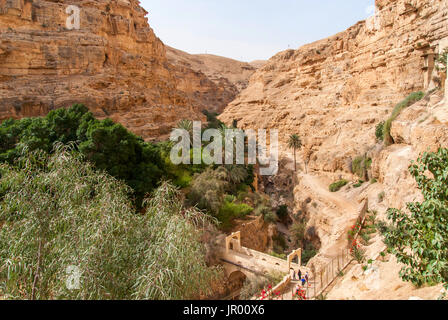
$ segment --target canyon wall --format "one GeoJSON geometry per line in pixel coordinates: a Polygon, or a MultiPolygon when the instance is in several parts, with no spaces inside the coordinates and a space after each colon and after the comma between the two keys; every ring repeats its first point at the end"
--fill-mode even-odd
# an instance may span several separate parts
{"type": "Polygon", "coordinates": [[[136,0],[114,0],[76,1],[54,0],[50,1],[30,0],[0,0],[0,120],[10,117],[16,118],[45,115],[48,111],[60,107],[67,107],[75,103],[84,103],[99,118],[108,117],[123,124],[137,134],[147,139],[165,138],[175,124],[181,119],[204,119],[202,110],[220,110],[236,95],[235,91],[212,81],[203,73],[183,65],[173,65],[167,59],[165,46],[155,35],[146,18],[147,13],[136,0]],[[65,12],[70,4],[80,7],[80,28],[68,30],[66,20],[73,12],[65,12]]]}
{"type": "Polygon", "coordinates": [[[248,87],[226,109],[220,119],[228,123],[237,120],[240,128],[269,128],[279,129],[282,152],[288,151],[284,144],[289,135],[296,133],[303,137],[310,169],[322,172],[349,172],[352,158],[368,151],[370,146],[375,145],[375,125],[389,116],[394,105],[411,93],[434,86],[434,53],[438,51],[439,44],[448,38],[448,9],[446,0],[377,0],[375,16],[329,38],[306,45],[296,50],[287,50],[273,57],[253,75],[248,87]]]}
{"type": "Polygon", "coordinates": [[[227,105],[235,99],[238,94],[248,86],[249,79],[256,70],[263,65],[264,61],[257,61],[253,63],[242,62],[231,59],[209,54],[189,54],[183,51],[172,48],[167,46],[167,57],[169,62],[174,65],[183,66],[206,75],[209,80],[213,81],[222,93],[222,99],[213,106],[215,112],[221,113],[227,105]]]}

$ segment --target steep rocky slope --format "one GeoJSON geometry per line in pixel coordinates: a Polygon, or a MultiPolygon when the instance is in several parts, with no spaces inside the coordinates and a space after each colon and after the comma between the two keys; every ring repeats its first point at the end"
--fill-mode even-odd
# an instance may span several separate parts
{"type": "Polygon", "coordinates": [[[253,63],[247,63],[238,61],[231,59],[209,54],[189,54],[183,51],[172,48],[167,46],[167,58],[172,65],[183,66],[206,75],[219,89],[222,94],[222,99],[212,106],[216,112],[222,112],[225,107],[236,98],[237,95],[248,86],[249,79],[256,70],[263,65],[263,61],[258,61],[253,63]]]}
{"type": "Polygon", "coordinates": [[[179,119],[203,119],[202,110],[220,109],[232,99],[236,92],[210,79],[203,73],[183,65],[173,65],[167,59],[165,46],[156,36],[148,24],[145,11],[136,0],[97,0],[93,1],[37,0],[0,0],[0,120],[7,118],[44,115],[51,109],[68,106],[74,103],[84,103],[99,117],[108,117],[120,122],[137,134],[149,139],[165,137],[179,119]],[[67,30],[65,21],[72,13],[66,14],[67,7],[74,4],[80,8],[80,29],[67,30]]]}
{"type": "MultiPolygon", "coordinates": [[[[248,87],[225,110],[220,119],[228,123],[237,120],[240,127],[257,129],[264,128],[279,129],[281,158],[290,160],[291,175],[295,177],[293,220],[298,212],[306,214],[308,219],[307,230],[312,230],[321,245],[319,253],[310,263],[318,270],[347,246],[347,233],[357,218],[358,207],[363,199],[368,199],[369,209],[378,211],[378,219],[384,219],[388,207],[404,209],[406,202],[420,200],[421,195],[408,171],[410,160],[416,160],[420,152],[448,146],[448,121],[440,90],[404,111],[393,123],[391,133],[396,143],[388,148],[377,142],[375,136],[375,125],[389,117],[395,105],[411,93],[421,90],[426,92],[443,83],[444,74],[439,74],[434,67],[434,54],[448,46],[448,1],[444,0],[376,0],[377,12],[375,16],[329,38],[292,50],[281,52],[272,58],[252,76],[248,87]],[[351,172],[352,159],[366,153],[373,161],[370,177],[378,179],[378,183],[364,183],[361,188],[352,188],[358,180],[351,172]],[[285,141],[293,133],[300,134],[305,146],[298,154],[299,174],[293,174],[292,152],[286,147],[285,141]],[[329,184],[343,177],[352,182],[335,195],[328,192],[329,184]]],[[[330,293],[329,299],[407,299],[413,296],[425,298],[438,298],[440,286],[418,290],[398,277],[400,266],[390,255],[385,262],[376,261],[374,270],[379,270],[379,287],[370,285],[371,277],[361,269],[361,265],[355,266],[330,293]]],[[[368,258],[377,259],[384,246],[378,234],[367,248],[368,258]]]]}
{"type": "Polygon", "coordinates": [[[375,143],[374,125],[385,118],[395,104],[412,92],[427,88],[434,77],[431,53],[437,52],[440,41],[448,38],[448,8],[446,0],[376,0],[377,14],[366,21],[360,22],[347,30],[329,38],[292,50],[282,52],[273,57],[253,76],[247,89],[242,92],[238,98],[227,107],[221,118],[226,124],[238,119],[239,126],[246,128],[275,128],[280,130],[281,143],[293,132],[303,137],[305,145],[310,148],[310,168],[314,170],[333,172],[340,170],[348,172],[351,158],[365,152],[366,147],[375,143]]]}
{"type": "MultiPolygon", "coordinates": [[[[422,201],[421,191],[417,189],[415,181],[409,173],[408,168],[411,162],[415,160],[422,151],[437,151],[439,147],[448,148],[448,97],[442,101],[442,93],[439,91],[403,111],[392,126],[392,135],[397,144],[389,147],[378,145],[374,153],[372,151],[373,161],[372,175],[378,178],[378,183],[365,185],[355,192],[358,198],[368,198],[370,210],[378,211],[378,220],[386,221],[386,212],[388,208],[396,208],[405,210],[407,202],[422,201]],[[384,200],[378,195],[384,191],[384,200]]],[[[361,264],[354,264],[329,292],[328,299],[335,299],[437,299],[441,294],[442,286],[417,288],[412,285],[401,280],[398,276],[401,266],[392,255],[387,255],[383,258],[378,254],[386,249],[381,236],[377,234],[365,248],[366,252],[366,259],[372,259],[373,263],[364,271],[361,264]]]]}

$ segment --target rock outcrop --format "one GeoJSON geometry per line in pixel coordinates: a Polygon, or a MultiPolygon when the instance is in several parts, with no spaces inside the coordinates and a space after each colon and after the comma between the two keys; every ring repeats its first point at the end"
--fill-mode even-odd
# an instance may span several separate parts
{"type": "Polygon", "coordinates": [[[108,117],[123,124],[137,134],[147,139],[165,138],[175,124],[181,119],[203,120],[202,110],[219,110],[232,99],[236,92],[216,83],[199,70],[193,70],[186,65],[172,65],[166,57],[166,47],[156,36],[148,24],[145,11],[136,0],[82,0],[77,2],[61,0],[0,0],[0,120],[10,117],[16,118],[43,115],[55,108],[69,106],[74,103],[85,103],[98,118],[108,117]],[[79,7],[80,29],[67,28],[66,22],[73,12],[66,13],[69,6],[74,4],[79,7]]]}
{"type": "Polygon", "coordinates": [[[375,16],[357,24],[347,30],[329,38],[306,45],[298,49],[281,52],[272,58],[252,76],[249,86],[226,109],[220,119],[228,123],[237,120],[241,128],[278,128],[283,151],[288,151],[284,144],[289,135],[296,133],[303,137],[305,146],[309,151],[310,169],[322,172],[349,171],[352,158],[368,151],[368,147],[375,144],[375,124],[387,118],[395,104],[412,92],[429,88],[435,75],[433,57],[441,42],[448,38],[448,8],[446,0],[376,0],[377,12],[375,16]]]}

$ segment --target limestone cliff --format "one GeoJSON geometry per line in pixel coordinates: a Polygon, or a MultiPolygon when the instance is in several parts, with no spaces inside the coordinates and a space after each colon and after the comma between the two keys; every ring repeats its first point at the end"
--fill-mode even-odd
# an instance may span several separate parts
{"type": "MultiPolygon", "coordinates": [[[[421,90],[426,92],[443,82],[440,74],[434,68],[434,55],[448,45],[448,0],[377,0],[375,16],[329,38],[292,50],[282,52],[273,57],[252,76],[248,87],[226,109],[220,118],[228,124],[237,119],[239,127],[256,129],[267,128],[279,129],[282,158],[290,160],[289,168],[294,179],[294,212],[307,215],[307,233],[312,231],[322,244],[319,253],[309,264],[320,271],[347,246],[347,233],[358,217],[360,201],[368,198],[369,208],[378,212],[378,219],[384,220],[389,207],[404,209],[407,202],[421,200],[421,194],[408,171],[410,161],[416,160],[420,152],[448,146],[448,122],[446,104],[441,101],[442,90],[437,91],[402,112],[392,125],[391,134],[397,144],[387,147],[375,140],[375,125],[389,117],[395,105],[411,93],[421,90]],[[370,176],[378,179],[355,187],[359,179],[351,174],[351,165],[354,157],[366,154],[373,160],[370,176]],[[294,174],[292,151],[286,147],[285,141],[293,133],[300,134],[305,146],[298,154],[298,173],[294,174]],[[343,177],[351,182],[338,193],[330,193],[327,186],[343,177]]],[[[373,259],[375,268],[364,272],[361,264],[348,269],[346,275],[330,290],[329,299],[407,299],[415,295],[424,298],[438,298],[440,286],[416,290],[411,284],[403,282],[399,277],[400,265],[389,255],[386,262],[379,261],[379,253],[385,249],[381,234],[376,234],[365,247],[367,259],[373,259]],[[377,286],[369,286],[371,270],[380,270],[375,274],[377,286]]],[[[297,214],[291,218],[298,220],[297,214]]]]}
{"type": "Polygon", "coordinates": [[[167,57],[170,63],[174,65],[187,67],[195,71],[203,73],[209,79],[215,83],[222,95],[221,99],[214,104],[215,111],[219,113],[223,111],[226,106],[235,99],[238,94],[248,86],[249,79],[256,70],[263,65],[263,61],[258,61],[253,63],[247,63],[238,61],[231,59],[209,54],[190,54],[167,46],[167,57]]]}
{"type": "Polygon", "coordinates": [[[173,65],[167,59],[165,46],[155,35],[146,18],[147,13],[136,0],[97,0],[93,1],[37,0],[0,0],[0,120],[10,117],[15,118],[44,115],[51,109],[68,106],[74,103],[84,103],[100,118],[109,117],[123,124],[137,134],[149,139],[166,137],[172,127],[181,119],[203,119],[202,110],[221,109],[236,93],[212,81],[203,73],[183,65],[173,65]],[[67,30],[66,21],[70,14],[66,13],[67,7],[74,4],[80,8],[80,29],[67,30]]]}
{"type": "Polygon", "coordinates": [[[275,128],[280,130],[280,138],[283,143],[290,134],[297,133],[304,139],[304,143],[309,151],[310,169],[323,172],[348,171],[352,158],[367,151],[367,147],[375,144],[375,125],[389,114],[394,106],[411,92],[425,89],[430,86],[434,76],[433,52],[437,52],[440,43],[448,38],[448,8],[446,0],[377,0],[375,16],[329,38],[306,45],[296,50],[287,50],[273,57],[253,75],[247,89],[242,92],[238,98],[227,107],[220,119],[228,123],[238,119],[239,126],[246,128],[275,128]]]}

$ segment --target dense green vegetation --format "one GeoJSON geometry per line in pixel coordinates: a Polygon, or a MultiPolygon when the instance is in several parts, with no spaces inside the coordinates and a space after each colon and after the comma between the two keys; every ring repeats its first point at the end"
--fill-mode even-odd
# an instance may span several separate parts
{"type": "Polygon", "coordinates": [[[359,156],[352,160],[352,173],[356,174],[356,175],[364,181],[365,181],[369,180],[368,173],[368,171],[371,167],[372,163],[372,159],[367,157],[366,155],[362,155],[364,156],[359,156]]]}
{"type": "Polygon", "coordinates": [[[0,231],[0,296],[10,299],[182,299],[197,298],[200,293],[206,293],[217,272],[206,265],[205,247],[201,240],[201,229],[212,223],[209,217],[193,208],[189,209],[183,207],[178,191],[165,182],[144,203],[145,211],[136,215],[129,197],[130,187],[102,171],[95,170],[78,152],[58,146],[50,156],[43,151],[25,151],[14,166],[5,163],[0,165],[0,224],[4,224],[0,231]],[[70,290],[66,287],[67,269],[70,265],[80,269],[80,289],[70,290]]]}
{"type": "Polygon", "coordinates": [[[329,186],[329,190],[332,192],[338,192],[338,191],[349,183],[350,182],[344,179],[342,180],[340,180],[334,183],[329,186]]]}
{"type": "Polygon", "coordinates": [[[376,127],[375,134],[378,141],[384,141],[384,129],[385,121],[381,121],[376,127]]]}
{"type": "Polygon", "coordinates": [[[84,105],[75,105],[68,109],[60,109],[52,111],[45,117],[39,118],[27,118],[19,120],[7,120],[0,124],[0,162],[7,162],[11,164],[26,150],[32,151],[39,149],[51,153],[55,143],[73,144],[78,151],[84,155],[85,160],[92,162],[97,169],[104,170],[116,178],[125,181],[132,189],[137,205],[140,205],[146,194],[152,192],[162,178],[167,175],[164,164],[159,148],[151,143],[147,143],[127,130],[123,126],[108,119],[102,121],[95,119],[84,105]]]}
{"type": "Polygon", "coordinates": [[[388,217],[391,222],[391,227],[380,226],[385,235],[385,242],[388,246],[390,251],[396,256],[399,262],[405,265],[400,272],[402,279],[418,285],[443,283],[448,287],[448,231],[448,149],[439,149],[436,153],[424,153],[417,161],[410,166],[409,170],[423,194],[424,200],[421,202],[407,203],[407,213],[396,209],[388,209],[388,217]]]}
{"type": "Polygon", "coordinates": [[[399,115],[403,109],[407,108],[416,102],[419,101],[424,98],[425,94],[424,92],[418,91],[420,92],[415,92],[411,94],[405,99],[399,103],[395,106],[391,116],[386,121],[384,124],[383,129],[383,138],[386,145],[387,146],[394,144],[394,141],[390,133],[392,123],[399,115]]]}
{"type": "Polygon", "coordinates": [[[292,237],[296,247],[302,248],[302,264],[306,265],[318,252],[318,250],[308,238],[307,234],[312,236],[315,231],[316,230],[312,227],[308,229],[306,228],[307,223],[305,219],[301,219],[291,225],[290,230],[292,237]]]}
{"type": "MultiPolygon", "coordinates": [[[[274,211],[268,197],[253,191],[255,174],[253,165],[172,165],[170,158],[173,142],[148,143],[109,119],[97,120],[84,105],[75,105],[70,108],[54,110],[45,117],[3,121],[0,126],[0,295],[14,299],[174,299],[197,298],[199,294],[207,294],[206,290],[216,275],[215,269],[209,267],[201,230],[215,222],[224,232],[232,229],[235,219],[242,219],[251,214],[261,215],[269,224],[288,217],[288,210],[284,206],[274,211]],[[81,275],[81,289],[69,291],[64,282],[68,266],[80,267],[81,275]],[[175,186],[183,189],[181,197],[175,186]]],[[[205,112],[208,120],[207,128],[216,128],[222,132],[227,128],[211,113],[205,112]]],[[[179,122],[178,127],[192,131],[192,121],[179,122]]],[[[285,251],[285,239],[274,239],[279,251],[285,251]]]]}

